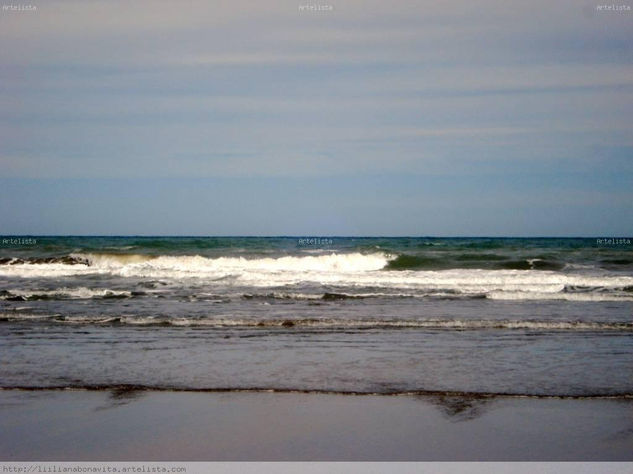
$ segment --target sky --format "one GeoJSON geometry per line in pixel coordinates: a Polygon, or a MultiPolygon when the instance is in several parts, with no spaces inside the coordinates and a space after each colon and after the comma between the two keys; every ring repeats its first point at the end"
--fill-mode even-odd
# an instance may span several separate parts
{"type": "Polygon", "coordinates": [[[179,1],[35,1],[29,11],[0,10],[0,235],[350,235],[465,236],[633,236],[633,11],[600,11],[597,3],[578,1],[359,1],[355,0],[179,1]],[[333,7],[323,11],[300,9],[307,5],[333,7]]]}

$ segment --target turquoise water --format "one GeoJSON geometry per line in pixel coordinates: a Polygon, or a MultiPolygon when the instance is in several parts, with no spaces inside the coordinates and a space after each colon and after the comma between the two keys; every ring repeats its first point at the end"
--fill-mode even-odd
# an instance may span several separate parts
{"type": "Polygon", "coordinates": [[[633,245],[630,238],[502,238],[356,237],[148,237],[17,237],[4,236],[0,241],[21,239],[35,242],[0,245],[0,262],[7,263],[12,258],[27,259],[51,259],[67,257],[75,253],[107,253],[127,255],[136,254],[157,256],[164,255],[199,255],[207,257],[234,256],[248,257],[361,252],[365,253],[384,252],[398,257],[390,262],[388,269],[437,269],[460,268],[521,269],[539,269],[554,270],[571,269],[574,265],[589,266],[617,271],[633,271],[633,245]]]}

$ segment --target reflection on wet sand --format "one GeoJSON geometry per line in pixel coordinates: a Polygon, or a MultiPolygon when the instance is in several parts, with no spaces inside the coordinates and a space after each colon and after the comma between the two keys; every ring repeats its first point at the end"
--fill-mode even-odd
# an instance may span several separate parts
{"type": "Polygon", "coordinates": [[[496,399],[489,397],[448,396],[432,396],[428,397],[416,397],[432,404],[447,418],[455,422],[469,421],[477,418],[490,410],[496,399]]]}
{"type": "Polygon", "coordinates": [[[148,392],[124,387],[111,390],[109,393],[105,404],[101,406],[96,407],[95,411],[107,410],[120,407],[126,405],[143,397],[148,393],[148,392]]]}

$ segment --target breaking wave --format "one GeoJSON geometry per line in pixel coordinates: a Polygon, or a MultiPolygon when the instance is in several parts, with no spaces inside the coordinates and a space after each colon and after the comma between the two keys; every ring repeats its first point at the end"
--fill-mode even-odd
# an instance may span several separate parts
{"type": "Polygon", "coordinates": [[[8,259],[4,262],[0,262],[0,274],[11,276],[54,276],[96,273],[111,273],[123,276],[203,276],[248,271],[285,272],[343,272],[350,273],[374,271],[384,268],[390,258],[387,254],[379,253],[366,255],[358,253],[311,256],[287,256],[276,258],[259,258],[249,259],[242,257],[226,257],[210,258],[199,256],[156,256],[133,254],[70,254],[68,257],[24,260],[20,259],[8,259]]]}
{"type": "MultiPolygon", "coordinates": [[[[95,253],[74,253],[64,257],[26,260],[10,259],[0,265],[0,276],[48,279],[96,274],[97,275],[172,280],[198,279],[211,288],[235,285],[254,288],[253,294],[257,294],[257,288],[291,288],[297,285],[317,285],[325,290],[317,297],[326,300],[337,300],[376,296],[395,297],[485,298],[501,300],[633,301],[633,276],[614,273],[606,274],[554,271],[561,266],[558,262],[536,259],[496,262],[502,266],[519,268],[492,269],[432,268],[439,265],[438,260],[379,252],[365,254],[357,252],[271,258],[217,257],[95,253]]],[[[27,294],[5,293],[0,299],[90,298],[135,296],[124,292],[117,293],[110,290],[84,289],[27,294]]],[[[289,299],[301,299],[290,292],[289,299]]]]}

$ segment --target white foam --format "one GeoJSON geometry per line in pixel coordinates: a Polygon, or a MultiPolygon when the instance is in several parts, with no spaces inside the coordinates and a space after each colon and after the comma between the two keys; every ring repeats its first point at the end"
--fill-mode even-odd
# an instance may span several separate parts
{"type": "Polygon", "coordinates": [[[106,324],[116,322],[120,319],[118,317],[102,316],[66,316],[66,317],[54,319],[55,322],[71,324],[106,324]]]}
{"type": "Polygon", "coordinates": [[[326,285],[356,290],[369,287],[414,295],[450,294],[463,295],[485,295],[493,299],[562,299],[574,301],[596,301],[633,300],[633,293],[622,289],[633,286],[633,276],[609,274],[568,273],[551,271],[518,270],[455,269],[438,271],[382,270],[394,256],[380,252],[369,254],[354,253],[299,256],[288,256],[277,258],[254,258],[232,257],[208,258],[200,256],[166,256],[154,257],[142,255],[78,254],[72,256],[86,262],[73,265],[59,263],[0,265],[0,275],[29,278],[54,278],[64,276],[78,276],[96,273],[116,276],[170,280],[176,283],[184,279],[198,279],[210,289],[217,287],[238,286],[265,288],[306,284],[326,285]],[[585,292],[564,291],[569,287],[586,287],[596,289],[585,292]]]}
{"type": "Polygon", "coordinates": [[[52,290],[22,290],[16,289],[10,290],[11,295],[27,298],[38,297],[54,297],[76,299],[88,299],[98,297],[102,297],[131,296],[131,292],[122,290],[98,289],[94,289],[83,287],[78,287],[74,288],[60,288],[52,290]]]}
{"type": "Polygon", "coordinates": [[[350,329],[392,328],[478,330],[505,329],[550,330],[633,331],[633,323],[625,322],[610,322],[555,320],[459,319],[341,319],[323,318],[301,319],[276,319],[184,318],[122,316],[118,317],[101,315],[89,316],[78,315],[63,317],[56,315],[42,315],[6,313],[0,315],[12,321],[32,321],[43,320],[64,324],[105,324],[116,323],[135,326],[164,325],[182,327],[235,328],[297,328],[306,327],[310,328],[335,329],[339,328],[350,329]]]}
{"type": "Polygon", "coordinates": [[[355,273],[380,270],[388,263],[390,257],[383,253],[366,255],[358,253],[346,254],[332,254],[313,256],[247,259],[243,257],[230,257],[208,258],[200,256],[166,256],[154,257],[142,255],[86,254],[71,254],[81,263],[72,265],[59,263],[0,265],[0,275],[26,277],[49,277],[79,275],[94,273],[104,273],[125,276],[168,278],[190,277],[207,278],[221,278],[233,274],[242,274],[246,272],[263,273],[286,273],[290,274],[310,272],[323,273],[355,273]]]}
{"type": "Polygon", "coordinates": [[[524,291],[494,291],[487,294],[487,298],[495,300],[559,300],[585,302],[616,301],[633,301],[633,296],[619,293],[544,293],[524,291]]]}
{"type": "Polygon", "coordinates": [[[118,268],[131,264],[136,264],[146,262],[156,258],[152,256],[139,254],[99,254],[91,253],[85,254],[77,253],[73,253],[69,256],[83,262],[85,261],[89,266],[103,269],[118,268]]]}

